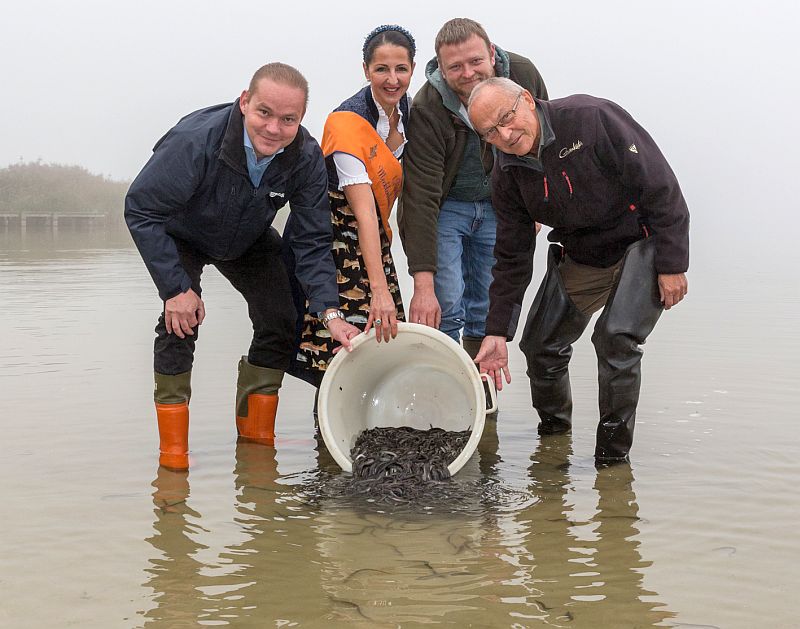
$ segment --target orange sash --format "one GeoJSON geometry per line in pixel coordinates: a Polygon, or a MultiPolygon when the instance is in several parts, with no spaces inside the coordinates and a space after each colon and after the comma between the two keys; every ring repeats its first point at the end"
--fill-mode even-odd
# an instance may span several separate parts
{"type": "Polygon", "coordinates": [[[402,168],[400,163],[367,120],[355,112],[341,111],[331,113],[327,118],[323,132],[322,145],[323,154],[327,157],[338,151],[352,155],[363,162],[371,182],[371,186],[386,234],[391,244],[392,232],[389,225],[389,217],[393,206],[400,192],[402,183],[402,168]]]}

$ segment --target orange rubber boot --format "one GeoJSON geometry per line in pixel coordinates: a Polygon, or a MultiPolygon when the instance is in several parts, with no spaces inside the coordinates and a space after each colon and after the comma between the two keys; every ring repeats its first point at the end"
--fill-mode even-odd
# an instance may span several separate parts
{"type": "Polygon", "coordinates": [[[156,408],[160,441],[160,451],[159,464],[170,469],[180,471],[189,470],[188,443],[189,411],[187,402],[175,404],[167,404],[155,403],[156,408]]]}
{"type": "Polygon", "coordinates": [[[236,423],[239,436],[249,441],[269,445],[274,445],[275,434],[274,430],[278,401],[278,394],[268,394],[252,393],[247,396],[247,416],[241,416],[237,414],[236,423]]]}

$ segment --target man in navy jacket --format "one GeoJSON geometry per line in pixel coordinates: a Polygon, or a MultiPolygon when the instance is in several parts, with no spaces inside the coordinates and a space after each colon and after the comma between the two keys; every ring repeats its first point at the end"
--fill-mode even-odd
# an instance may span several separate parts
{"type": "Polygon", "coordinates": [[[524,294],[532,276],[532,258],[535,245],[535,221],[551,227],[548,271],[529,314],[520,344],[526,357],[534,407],[540,416],[539,433],[550,434],[570,430],[572,405],[568,368],[573,346],[595,312],[603,308],[592,337],[598,359],[600,420],[594,457],[599,465],[628,460],[640,387],[641,346],[664,310],[676,305],[687,293],[689,213],[676,177],[650,135],[622,108],[607,100],[581,95],[541,102],[512,80],[493,78],[474,88],[469,105],[469,115],[477,131],[500,151],[493,174],[493,200],[498,218],[497,239],[486,336],[475,362],[494,376],[499,389],[509,379],[506,342],[515,335],[524,294]]]}
{"type": "Polygon", "coordinates": [[[319,145],[300,124],[306,109],[309,88],[304,77],[293,67],[275,62],[261,67],[236,102],[206,108],[187,115],[157,143],[152,156],[131,186],[125,201],[125,218],[136,245],[165,305],[157,326],[154,350],[155,398],[160,438],[160,464],[175,469],[188,469],[188,430],[191,369],[197,333],[205,315],[200,283],[203,266],[213,264],[246,299],[254,333],[248,354],[240,360],[236,405],[237,431],[242,438],[272,445],[279,388],[293,352],[296,316],[287,271],[283,263],[281,238],[271,225],[280,207],[290,202],[291,213],[284,232],[295,258],[295,273],[312,307],[326,323],[333,338],[348,348],[358,329],[346,323],[338,307],[336,274],[331,252],[331,227],[327,193],[327,174],[319,145]]]}

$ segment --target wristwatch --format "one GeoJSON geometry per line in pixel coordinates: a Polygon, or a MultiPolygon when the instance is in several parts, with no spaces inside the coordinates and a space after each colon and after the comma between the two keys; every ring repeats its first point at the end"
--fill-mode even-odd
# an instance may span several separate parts
{"type": "Polygon", "coordinates": [[[329,312],[327,314],[319,313],[318,317],[324,326],[327,330],[329,322],[336,318],[340,319],[345,320],[345,314],[340,310],[336,309],[329,312]]]}

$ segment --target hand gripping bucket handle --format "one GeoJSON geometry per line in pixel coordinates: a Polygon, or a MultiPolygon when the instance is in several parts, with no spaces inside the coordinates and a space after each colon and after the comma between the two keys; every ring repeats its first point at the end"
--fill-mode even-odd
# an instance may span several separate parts
{"type": "Polygon", "coordinates": [[[480,376],[485,385],[485,391],[489,394],[486,400],[486,406],[485,413],[488,415],[496,412],[498,408],[496,388],[493,377],[486,373],[481,373],[480,376]]]}

